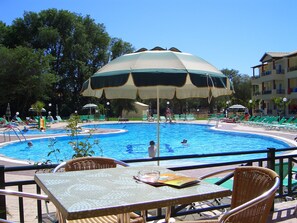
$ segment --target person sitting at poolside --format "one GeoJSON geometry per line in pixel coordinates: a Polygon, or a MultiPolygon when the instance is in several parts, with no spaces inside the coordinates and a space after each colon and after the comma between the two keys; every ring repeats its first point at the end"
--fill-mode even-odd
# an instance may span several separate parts
{"type": "Polygon", "coordinates": [[[150,144],[149,148],[148,146],[148,151],[149,157],[154,158],[156,155],[156,151],[155,142],[154,141],[150,141],[149,145],[150,144]]]}

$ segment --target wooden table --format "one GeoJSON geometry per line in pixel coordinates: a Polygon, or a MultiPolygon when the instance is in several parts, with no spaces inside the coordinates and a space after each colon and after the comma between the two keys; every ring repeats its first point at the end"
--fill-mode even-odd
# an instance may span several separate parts
{"type": "MultiPolygon", "coordinates": [[[[158,170],[162,173],[173,172],[165,168],[157,166],[151,167],[144,167],[135,167],[117,168],[93,170],[55,173],[35,174],[35,180],[37,183],[47,195],[62,215],[64,219],[70,220],[84,218],[108,215],[121,215],[122,222],[127,222],[129,212],[140,210],[147,210],[156,208],[169,207],[180,204],[184,204],[227,196],[231,195],[231,191],[219,186],[202,182],[196,185],[179,189],[168,186],[156,187],[137,181],[132,177],[137,175],[138,171],[146,169],[158,170]]],[[[170,208],[167,208],[167,218],[170,218],[170,208]]]]}

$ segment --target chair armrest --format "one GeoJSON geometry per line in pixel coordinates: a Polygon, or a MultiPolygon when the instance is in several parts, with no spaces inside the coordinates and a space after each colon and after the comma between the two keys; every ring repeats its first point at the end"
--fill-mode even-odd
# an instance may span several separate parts
{"type": "Polygon", "coordinates": [[[56,166],[52,172],[54,173],[58,172],[58,170],[64,167],[65,167],[66,163],[67,162],[63,162],[61,163],[57,166],[56,166]]]}
{"type": "Polygon", "coordinates": [[[126,163],[122,161],[118,160],[114,160],[117,165],[121,165],[122,166],[127,167],[130,166],[126,163]]]}
{"type": "Polygon", "coordinates": [[[249,208],[251,208],[261,202],[269,198],[266,197],[274,196],[273,197],[273,199],[276,192],[279,187],[280,183],[280,178],[276,176],[274,185],[270,189],[259,196],[245,203],[230,210],[223,214],[220,218],[220,222],[223,223],[227,222],[229,218],[238,213],[244,211],[249,208]]]}
{"type": "Polygon", "coordinates": [[[235,168],[229,168],[231,169],[226,169],[217,171],[203,175],[200,177],[199,178],[200,180],[204,180],[203,179],[211,177],[217,175],[230,172],[234,172],[235,168]]]}
{"type": "Polygon", "coordinates": [[[21,197],[25,197],[39,200],[44,200],[49,201],[49,199],[47,195],[37,194],[22,192],[10,190],[2,189],[0,189],[0,195],[9,195],[21,197]]]}

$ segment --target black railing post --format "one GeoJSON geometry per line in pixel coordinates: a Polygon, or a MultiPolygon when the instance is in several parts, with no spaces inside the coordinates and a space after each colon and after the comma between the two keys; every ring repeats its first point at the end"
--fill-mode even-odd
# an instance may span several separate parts
{"type": "MultiPolygon", "coordinates": [[[[24,202],[22,197],[20,197],[18,198],[19,202],[19,214],[20,222],[25,222],[24,217],[24,202]]],[[[23,185],[18,185],[18,191],[23,192],[23,185]]]]}
{"type": "MultiPolygon", "coordinates": [[[[6,200],[5,195],[0,195],[0,218],[5,219],[6,219],[7,212],[6,209],[6,200]]],[[[0,166],[0,187],[1,189],[5,189],[5,166],[1,165],[0,166]]]]}
{"type": "Polygon", "coordinates": [[[270,169],[275,170],[275,150],[277,149],[273,148],[266,148],[268,149],[267,156],[267,167],[270,169]]]}
{"type": "MultiPolygon", "coordinates": [[[[275,150],[277,149],[273,148],[266,148],[268,149],[267,156],[267,167],[272,170],[275,170],[275,150]]],[[[274,210],[274,201],[273,204],[271,208],[272,213],[274,210]]]]}
{"type": "Polygon", "coordinates": [[[293,162],[292,164],[293,160],[292,157],[289,157],[288,160],[288,195],[292,197],[292,174],[293,162]]]}
{"type": "MultiPolygon", "coordinates": [[[[43,222],[42,219],[42,211],[41,204],[41,200],[37,200],[37,213],[38,223],[42,223],[43,222]]],[[[41,194],[41,190],[39,186],[37,184],[36,186],[36,190],[37,194],[41,194]]]]}

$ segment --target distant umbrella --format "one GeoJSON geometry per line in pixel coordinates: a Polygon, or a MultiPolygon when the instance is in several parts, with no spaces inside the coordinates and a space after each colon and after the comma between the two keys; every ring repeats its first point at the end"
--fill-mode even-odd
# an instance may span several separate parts
{"type": "Polygon", "coordinates": [[[95,104],[87,104],[83,106],[83,109],[89,109],[90,115],[91,113],[91,111],[93,107],[95,109],[99,107],[95,104]]]}
{"type": "Polygon", "coordinates": [[[11,114],[10,103],[8,103],[6,111],[6,115],[8,119],[9,120],[10,120],[11,114]]]}
{"type": "Polygon", "coordinates": [[[56,104],[56,116],[60,115],[59,114],[58,104],[56,104]]]}
{"type": "Polygon", "coordinates": [[[231,106],[230,105],[229,109],[245,109],[246,107],[242,105],[238,104],[236,104],[231,106]]]}
{"type": "MultiPolygon", "coordinates": [[[[37,112],[36,109],[32,108],[30,108],[29,111],[32,112],[37,112]]],[[[42,108],[41,112],[46,112],[46,109],[42,108]]]]}

